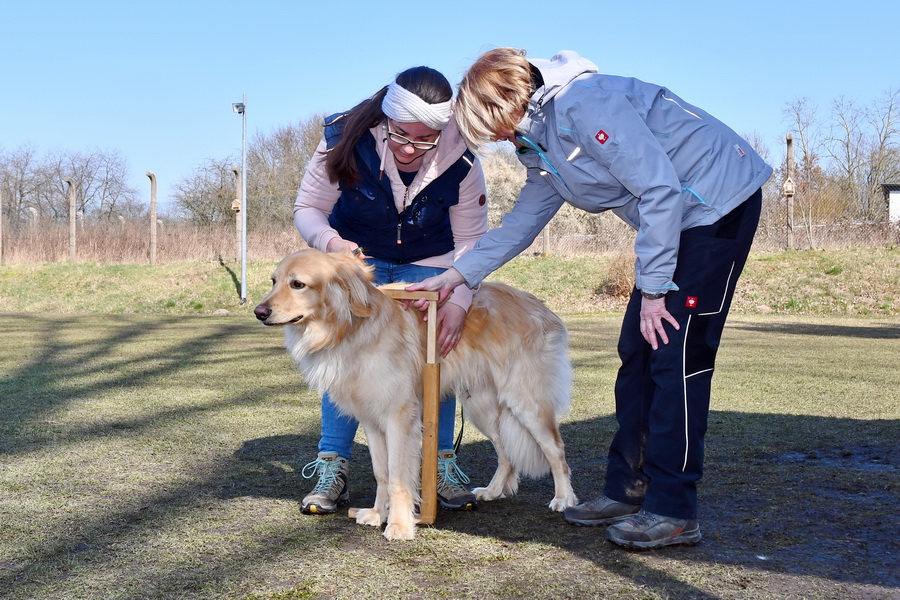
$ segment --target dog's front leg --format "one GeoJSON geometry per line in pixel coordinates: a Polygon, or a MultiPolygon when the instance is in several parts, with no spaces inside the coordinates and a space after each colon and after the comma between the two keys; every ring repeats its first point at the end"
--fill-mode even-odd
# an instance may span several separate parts
{"type": "Polygon", "coordinates": [[[416,492],[419,482],[419,475],[421,471],[421,415],[413,409],[418,404],[416,399],[397,422],[389,424],[386,436],[389,470],[389,510],[387,526],[383,535],[387,540],[410,540],[415,538],[415,519],[414,508],[419,496],[416,492]]]}
{"type": "Polygon", "coordinates": [[[376,498],[373,508],[357,510],[356,520],[357,524],[367,525],[380,527],[388,518],[389,474],[389,466],[385,436],[384,432],[377,430],[373,427],[364,427],[368,443],[373,470],[376,481],[376,498]]]}

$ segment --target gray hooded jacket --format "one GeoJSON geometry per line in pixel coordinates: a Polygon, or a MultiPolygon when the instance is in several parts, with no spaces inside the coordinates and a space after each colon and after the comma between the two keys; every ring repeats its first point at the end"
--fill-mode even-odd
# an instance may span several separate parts
{"type": "Polygon", "coordinates": [[[714,223],[750,197],[774,172],[743,138],[706,112],[689,104],[665,88],[635,79],[600,74],[594,64],[571,51],[562,51],[549,60],[530,60],[543,76],[544,85],[534,92],[522,121],[518,124],[519,160],[528,168],[526,183],[513,210],[503,217],[502,226],[487,232],[473,249],[454,264],[471,287],[528,247],[565,201],[592,214],[610,209],[636,230],[636,287],[651,293],[679,289],[673,280],[681,230],[714,223]]]}

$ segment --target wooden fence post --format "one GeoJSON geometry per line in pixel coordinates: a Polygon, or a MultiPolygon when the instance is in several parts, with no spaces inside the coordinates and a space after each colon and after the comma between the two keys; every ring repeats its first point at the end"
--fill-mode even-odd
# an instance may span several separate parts
{"type": "Polygon", "coordinates": [[[150,216],[150,243],[149,258],[150,264],[156,264],[157,236],[157,182],[156,177],[151,171],[147,171],[145,175],[150,179],[151,183],[150,216]]]}
{"type": "Polygon", "coordinates": [[[793,180],[794,170],[794,162],[792,142],[792,136],[789,132],[786,137],[787,150],[786,155],[787,178],[784,182],[782,190],[786,200],[786,220],[787,248],[791,250],[794,249],[793,229],[793,200],[795,192],[795,185],[793,180]]]}
{"type": "Polygon", "coordinates": [[[69,198],[69,262],[75,262],[76,254],[76,188],[72,178],[67,177],[63,180],[68,184],[69,198]]]}

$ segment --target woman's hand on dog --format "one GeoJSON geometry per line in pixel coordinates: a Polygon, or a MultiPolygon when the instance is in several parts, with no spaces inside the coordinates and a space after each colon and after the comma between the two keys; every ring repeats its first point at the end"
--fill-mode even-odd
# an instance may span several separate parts
{"type": "MultiPolygon", "coordinates": [[[[465,283],[465,279],[456,269],[451,267],[441,274],[410,285],[404,288],[408,291],[439,291],[439,296],[438,305],[442,304],[446,299],[458,285],[465,283]]],[[[413,301],[406,301],[403,308],[407,308],[410,304],[418,310],[422,312],[426,312],[430,303],[425,298],[413,301]]]]}
{"type": "Polygon", "coordinates": [[[366,258],[364,250],[355,243],[338,237],[334,237],[328,241],[326,248],[326,252],[339,252],[344,251],[349,252],[358,258],[362,259],[366,258]]]}
{"type": "Polygon", "coordinates": [[[438,331],[437,344],[440,349],[441,355],[444,359],[458,345],[461,335],[466,316],[466,311],[458,305],[448,302],[439,308],[437,313],[438,327],[438,331]]]}

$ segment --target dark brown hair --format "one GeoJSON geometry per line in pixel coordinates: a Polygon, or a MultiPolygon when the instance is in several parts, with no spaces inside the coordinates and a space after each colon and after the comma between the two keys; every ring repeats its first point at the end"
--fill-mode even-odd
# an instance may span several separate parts
{"type": "MultiPolygon", "coordinates": [[[[357,143],[367,131],[386,118],[382,108],[382,102],[387,91],[386,85],[369,99],[363,101],[348,111],[344,117],[345,122],[341,138],[330,151],[326,158],[326,171],[332,183],[340,182],[352,186],[361,179],[353,150],[357,143]]],[[[452,88],[448,80],[439,72],[426,66],[419,66],[402,71],[396,78],[396,83],[429,104],[448,102],[452,97],[452,88]]]]}

